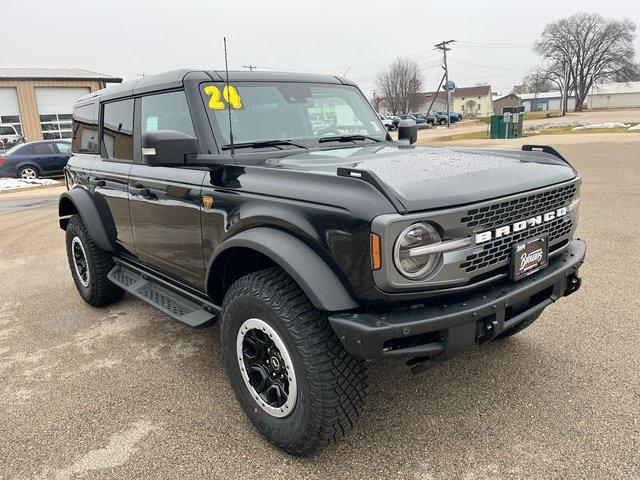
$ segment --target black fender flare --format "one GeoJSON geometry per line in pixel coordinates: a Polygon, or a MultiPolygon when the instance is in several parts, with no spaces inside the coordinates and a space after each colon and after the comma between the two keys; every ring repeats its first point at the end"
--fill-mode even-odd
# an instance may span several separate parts
{"type": "Polygon", "coordinates": [[[68,218],[76,212],[80,215],[92,240],[102,249],[111,252],[115,251],[115,244],[116,232],[115,225],[111,217],[105,204],[100,208],[90,193],[83,188],[76,187],[62,194],[59,199],[59,204],[60,227],[65,230],[68,223],[68,218]]]}
{"type": "Polygon", "coordinates": [[[321,310],[334,312],[354,309],[358,306],[334,271],[330,267],[317,253],[301,240],[290,234],[274,228],[266,227],[255,227],[241,232],[225,241],[215,249],[207,269],[206,280],[208,286],[211,275],[215,275],[221,269],[216,269],[216,260],[220,258],[223,252],[234,247],[242,247],[252,249],[268,257],[287,272],[296,282],[308,297],[315,307],[321,310]]]}

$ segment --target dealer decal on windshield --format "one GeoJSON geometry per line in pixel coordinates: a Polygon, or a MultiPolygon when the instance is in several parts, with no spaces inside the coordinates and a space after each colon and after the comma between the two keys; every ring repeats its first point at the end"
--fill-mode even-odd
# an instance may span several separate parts
{"type": "Polygon", "coordinates": [[[204,93],[209,97],[209,101],[208,105],[211,110],[224,110],[227,106],[225,102],[234,110],[238,110],[243,108],[242,100],[236,88],[231,85],[224,87],[222,94],[218,87],[214,85],[209,85],[204,88],[204,93]]]}

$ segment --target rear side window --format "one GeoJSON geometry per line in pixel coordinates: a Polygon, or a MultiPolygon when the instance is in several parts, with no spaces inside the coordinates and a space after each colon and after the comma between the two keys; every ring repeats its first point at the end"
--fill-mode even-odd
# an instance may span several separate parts
{"type": "Polygon", "coordinates": [[[16,135],[16,132],[13,127],[7,126],[0,126],[0,134],[3,135],[16,135]]]}
{"type": "Polygon", "coordinates": [[[75,107],[73,111],[72,142],[72,149],[73,153],[99,154],[98,129],[98,117],[97,104],[86,105],[75,107]]]}
{"type": "Polygon", "coordinates": [[[50,155],[56,153],[53,144],[49,143],[35,143],[26,146],[26,153],[29,155],[50,155]]]}
{"type": "Polygon", "coordinates": [[[102,156],[111,159],[125,161],[132,161],[133,157],[133,123],[134,101],[131,99],[103,104],[103,119],[102,156]]]}
{"type": "Polygon", "coordinates": [[[183,91],[172,92],[142,97],[141,106],[141,128],[143,134],[148,131],[163,130],[172,130],[194,136],[194,130],[185,95],[183,91]]]}
{"type": "Polygon", "coordinates": [[[58,152],[62,154],[66,154],[71,153],[71,146],[69,143],[59,142],[56,145],[58,149],[58,152]]]}

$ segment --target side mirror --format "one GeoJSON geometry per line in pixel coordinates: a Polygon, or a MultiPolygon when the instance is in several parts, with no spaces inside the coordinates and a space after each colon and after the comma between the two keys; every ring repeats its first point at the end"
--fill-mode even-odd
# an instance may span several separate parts
{"type": "Polygon", "coordinates": [[[405,144],[414,144],[417,140],[417,133],[418,129],[415,121],[410,119],[400,120],[398,127],[398,142],[405,144]]]}
{"type": "Polygon", "coordinates": [[[143,164],[151,166],[181,166],[185,165],[187,155],[195,155],[199,152],[196,138],[178,131],[168,130],[146,131],[142,136],[142,152],[143,164]]]}

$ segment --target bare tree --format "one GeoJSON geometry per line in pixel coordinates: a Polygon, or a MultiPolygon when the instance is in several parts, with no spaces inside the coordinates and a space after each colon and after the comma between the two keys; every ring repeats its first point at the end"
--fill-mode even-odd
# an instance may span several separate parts
{"type": "Polygon", "coordinates": [[[380,97],[381,96],[376,95],[376,92],[374,92],[372,97],[370,100],[370,102],[373,107],[376,111],[377,112],[379,112],[381,106],[384,102],[384,98],[380,97]]]}
{"type": "Polygon", "coordinates": [[[633,43],[635,36],[636,25],[629,19],[618,20],[605,18],[597,14],[587,13],[579,13],[547,24],[540,39],[535,45],[535,50],[546,62],[545,70],[549,73],[549,78],[561,79],[562,89],[567,92],[574,91],[576,95],[575,111],[580,111],[593,84],[616,79],[622,71],[630,74],[635,70],[633,61],[635,53],[633,43]]]}
{"type": "Polygon", "coordinates": [[[554,84],[549,77],[549,73],[546,71],[541,69],[537,69],[530,72],[531,73],[523,78],[523,83],[524,93],[533,93],[535,99],[540,93],[547,92],[553,89],[554,84]]]}
{"type": "Polygon", "coordinates": [[[387,108],[392,114],[407,113],[418,108],[419,98],[422,87],[422,77],[417,63],[410,59],[398,57],[390,66],[379,74],[376,81],[377,86],[377,90],[383,98],[387,108]]]}
{"type": "Polygon", "coordinates": [[[625,69],[615,73],[612,79],[615,82],[633,82],[640,81],[640,62],[632,65],[625,69]]]}

